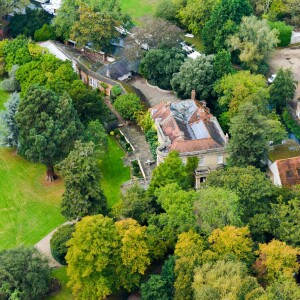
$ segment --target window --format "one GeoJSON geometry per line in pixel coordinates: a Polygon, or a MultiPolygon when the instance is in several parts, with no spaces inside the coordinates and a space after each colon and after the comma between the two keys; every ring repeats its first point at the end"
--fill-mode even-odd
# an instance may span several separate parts
{"type": "Polygon", "coordinates": [[[300,176],[300,169],[297,169],[298,176],[300,176]]]}
{"type": "Polygon", "coordinates": [[[223,164],[223,155],[218,155],[217,158],[217,164],[223,164]]]}
{"type": "Polygon", "coordinates": [[[199,157],[198,167],[199,166],[204,166],[204,157],[199,157]]]}
{"type": "Polygon", "coordinates": [[[200,183],[204,183],[206,181],[206,177],[200,177],[200,183]]]}
{"type": "Polygon", "coordinates": [[[97,88],[97,82],[98,84],[97,80],[93,79],[95,78],[89,77],[89,85],[93,87],[93,88],[97,88]]]}
{"type": "Polygon", "coordinates": [[[289,170],[290,171],[286,171],[286,176],[289,177],[293,177],[293,171],[289,170]]]}

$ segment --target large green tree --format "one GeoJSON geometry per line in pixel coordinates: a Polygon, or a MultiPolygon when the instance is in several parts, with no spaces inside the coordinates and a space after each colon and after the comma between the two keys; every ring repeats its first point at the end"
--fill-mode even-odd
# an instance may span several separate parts
{"type": "Polygon", "coordinates": [[[174,48],[168,49],[162,48],[164,49],[151,49],[141,60],[139,68],[139,72],[152,84],[164,89],[171,89],[171,85],[170,82],[172,78],[173,74],[178,72],[185,58],[184,52],[178,48],[174,48]]]}
{"type": "Polygon", "coordinates": [[[44,87],[38,86],[31,86],[24,99],[20,102],[16,118],[17,123],[19,127],[19,152],[32,162],[39,162],[47,166],[47,180],[53,181],[54,177],[54,170],[53,166],[67,156],[73,146],[74,141],[79,138],[82,126],[77,116],[76,110],[73,108],[71,98],[66,94],[60,97],[44,87]]]}
{"type": "Polygon", "coordinates": [[[5,16],[9,14],[14,12],[16,10],[21,10],[25,8],[31,2],[28,0],[1,0],[0,3],[0,19],[5,16]]]}
{"type": "Polygon", "coordinates": [[[0,299],[14,299],[35,300],[42,299],[47,293],[49,289],[50,277],[50,269],[48,265],[48,261],[40,254],[36,248],[22,248],[0,251],[0,299]]]}
{"type": "Polygon", "coordinates": [[[186,60],[181,66],[179,72],[174,74],[171,83],[173,89],[177,94],[180,98],[184,98],[186,99],[190,98],[192,89],[196,91],[197,97],[199,100],[203,100],[208,99],[212,91],[212,87],[214,79],[213,73],[213,69],[214,55],[202,55],[194,60],[190,59],[186,60]]]}
{"type": "Polygon", "coordinates": [[[227,261],[221,260],[214,263],[208,263],[196,269],[193,285],[193,288],[196,300],[205,300],[216,299],[220,300],[227,299],[241,299],[256,300],[259,296],[263,295],[264,291],[255,278],[249,275],[246,267],[244,263],[237,261],[227,261]]]}
{"type": "Polygon", "coordinates": [[[278,30],[270,28],[266,20],[260,20],[255,16],[252,15],[248,17],[243,17],[239,29],[239,31],[232,36],[229,36],[228,43],[232,51],[238,51],[240,61],[253,71],[257,71],[260,64],[268,58],[271,52],[278,43],[279,42],[278,35],[278,30]]]}
{"type": "Polygon", "coordinates": [[[197,199],[195,203],[195,211],[197,219],[197,224],[199,225],[201,232],[207,235],[211,233],[214,229],[218,228],[222,228],[228,225],[238,226],[242,224],[240,218],[242,214],[240,207],[239,201],[239,197],[233,192],[221,188],[209,187],[198,192],[197,199]]]}
{"type": "Polygon", "coordinates": [[[234,33],[238,30],[238,26],[242,20],[242,16],[248,16],[252,14],[253,10],[248,0],[221,0],[214,9],[208,22],[207,21],[202,32],[202,39],[208,53],[213,53],[226,48],[226,40],[228,36],[234,33]]]}
{"type": "Polygon", "coordinates": [[[115,101],[113,105],[114,107],[120,114],[123,118],[134,121],[136,120],[136,114],[140,111],[142,110],[142,106],[140,98],[135,94],[133,93],[129,93],[121,95],[115,100],[115,101]]]}
{"type": "Polygon", "coordinates": [[[284,69],[280,68],[278,72],[276,77],[270,89],[270,101],[273,106],[277,111],[282,113],[289,101],[292,101],[294,97],[298,82],[294,80],[294,78],[293,73],[291,69],[284,69]]]}
{"type": "Polygon", "coordinates": [[[100,187],[100,172],[97,154],[94,150],[95,144],[91,142],[85,144],[78,140],[75,144],[74,149],[69,154],[58,166],[65,182],[66,189],[64,193],[61,205],[62,207],[62,213],[67,219],[71,220],[88,215],[103,213],[106,213],[107,207],[106,199],[100,187]]]}

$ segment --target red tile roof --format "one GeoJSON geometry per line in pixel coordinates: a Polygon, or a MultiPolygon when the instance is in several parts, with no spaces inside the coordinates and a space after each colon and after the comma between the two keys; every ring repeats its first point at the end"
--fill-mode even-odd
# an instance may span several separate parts
{"type": "Polygon", "coordinates": [[[276,162],[279,174],[281,180],[281,184],[284,186],[291,186],[296,184],[300,184],[300,156],[291,158],[286,159],[278,160],[276,162]]]}
{"type": "Polygon", "coordinates": [[[177,141],[171,144],[170,148],[169,148],[171,152],[171,150],[175,150],[181,153],[188,152],[192,152],[201,150],[205,150],[224,147],[223,146],[214,141],[212,138],[205,138],[203,139],[191,140],[177,141]]]}

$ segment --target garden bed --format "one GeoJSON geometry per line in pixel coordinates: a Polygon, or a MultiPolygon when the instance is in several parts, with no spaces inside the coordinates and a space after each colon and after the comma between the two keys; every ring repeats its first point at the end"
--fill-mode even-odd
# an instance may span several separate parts
{"type": "Polygon", "coordinates": [[[143,171],[142,170],[140,164],[138,160],[133,160],[135,161],[131,161],[132,171],[132,176],[138,178],[144,179],[143,171]]]}
{"type": "Polygon", "coordinates": [[[134,151],[135,150],[131,143],[128,140],[121,130],[118,128],[113,131],[114,132],[113,136],[114,135],[116,140],[122,148],[126,153],[130,153],[134,151]]]}

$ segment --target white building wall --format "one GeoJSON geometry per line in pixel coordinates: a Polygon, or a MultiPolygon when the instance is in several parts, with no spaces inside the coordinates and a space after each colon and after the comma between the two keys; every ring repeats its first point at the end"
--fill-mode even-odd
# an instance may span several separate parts
{"type": "Polygon", "coordinates": [[[270,165],[268,166],[270,167],[268,167],[272,175],[271,178],[274,184],[280,186],[282,186],[281,180],[279,174],[277,165],[276,161],[270,165]]]}

